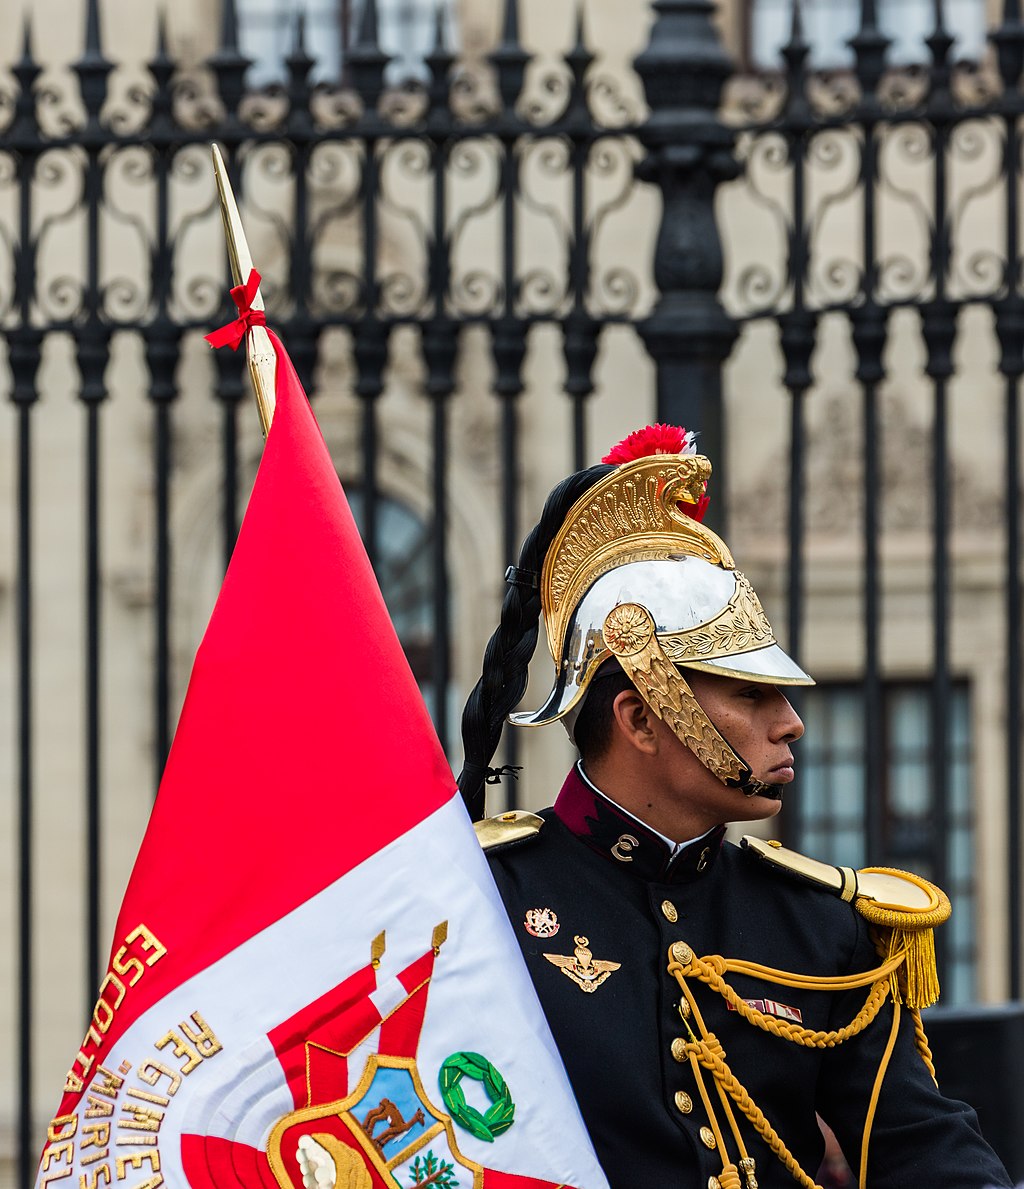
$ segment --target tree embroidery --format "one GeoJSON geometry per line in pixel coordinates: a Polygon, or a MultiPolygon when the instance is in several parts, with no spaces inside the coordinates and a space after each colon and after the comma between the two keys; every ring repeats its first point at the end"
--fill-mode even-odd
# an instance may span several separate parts
{"type": "Polygon", "coordinates": [[[412,1179],[411,1186],[437,1186],[441,1189],[456,1189],[458,1182],[456,1178],[454,1165],[436,1157],[430,1149],[424,1157],[417,1155],[410,1168],[412,1179]]]}

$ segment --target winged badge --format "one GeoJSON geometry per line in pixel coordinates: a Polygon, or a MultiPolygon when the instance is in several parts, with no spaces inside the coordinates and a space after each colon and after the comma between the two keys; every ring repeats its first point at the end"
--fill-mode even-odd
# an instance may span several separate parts
{"type": "Polygon", "coordinates": [[[543,956],[577,984],[584,992],[591,993],[611,976],[609,975],[620,968],[620,963],[604,960],[594,959],[587,936],[574,936],[575,948],[573,956],[545,953],[543,956]]]}

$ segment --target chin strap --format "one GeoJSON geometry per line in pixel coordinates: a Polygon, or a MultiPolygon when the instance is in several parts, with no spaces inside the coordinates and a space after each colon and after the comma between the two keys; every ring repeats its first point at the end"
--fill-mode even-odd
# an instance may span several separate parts
{"type": "Polygon", "coordinates": [[[751,768],[721,734],[700,705],[680,670],[665,654],[657,637],[654,622],[648,610],[637,603],[625,603],[614,608],[605,619],[603,627],[604,642],[650,707],[705,766],[727,787],[738,789],[748,797],[766,793],[773,787],[753,778],[751,768]]]}

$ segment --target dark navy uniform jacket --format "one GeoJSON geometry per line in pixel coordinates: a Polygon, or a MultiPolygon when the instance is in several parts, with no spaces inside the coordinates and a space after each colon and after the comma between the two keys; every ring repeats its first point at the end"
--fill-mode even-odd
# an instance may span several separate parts
{"type": "MultiPolygon", "coordinates": [[[[802,974],[838,976],[875,968],[880,962],[861,914],[829,893],[770,869],[753,855],[723,841],[724,827],[693,843],[673,859],[667,844],[586,785],[574,769],[536,838],[487,852],[491,867],[575,1092],[583,1117],[612,1189],[702,1189],[723,1169],[691,1066],[673,1057],[672,1041],[687,1034],[679,1013],[680,987],[666,971],[671,944],[682,939],[700,956],[716,954],[802,974]],[[572,959],[580,938],[596,963],[619,963],[588,993],[544,954],[572,959]]],[[[824,1149],[815,1112],[831,1125],[856,1174],[868,1101],[893,1021],[890,1001],[863,1033],[831,1050],[817,1050],[765,1033],[729,1010],[720,994],[691,979],[706,1026],[722,1041],[728,1065],[810,1176],[815,1176],[824,1149]]],[[[980,1136],[974,1111],[939,1094],[914,1044],[912,1018],[906,1009],[883,1085],[869,1144],[868,1183],[872,1189],[974,1189],[1011,1184],[1002,1165],[980,1136]]],[[[726,977],[744,999],[769,1000],[772,1013],[816,1030],[833,1030],[848,1024],[864,1004],[869,988],[837,993],[789,988],[736,975],[726,977]]],[[[761,1189],[792,1189],[796,1182],[744,1117],[736,1113],[761,1189]]],[[[732,1142],[712,1076],[705,1071],[705,1082],[729,1143],[732,1142]]]]}

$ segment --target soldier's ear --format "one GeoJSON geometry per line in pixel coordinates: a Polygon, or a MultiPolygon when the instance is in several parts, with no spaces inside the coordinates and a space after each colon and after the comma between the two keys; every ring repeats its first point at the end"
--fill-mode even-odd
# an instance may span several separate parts
{"type": "Polygon", "coordinates": [[[628,745],[646,754],[656,754],[658,746],[654,711],[635,689],[630,688],[619,693],[612,702],[612,730],[628,745]]]}

